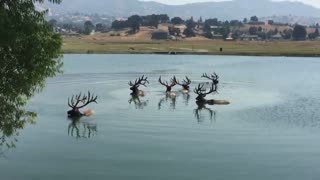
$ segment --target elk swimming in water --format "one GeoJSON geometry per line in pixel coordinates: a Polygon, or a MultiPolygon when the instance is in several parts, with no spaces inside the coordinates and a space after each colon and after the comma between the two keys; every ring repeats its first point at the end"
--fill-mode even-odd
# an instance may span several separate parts
{"type": "Polygon", "coordinates": [[[71,99],[69,97],[68,100],[68,104],[71,109],[72,107],[72,110],[68,111],[68,117],[71,118],[79,118],[83,116],[90,116],[96,113],[92,110],[89,110],[85,111],[82,113],[81,114],[80,109],[90,104],[91,103],[97,103],[97,101],[96,101],[98,97],[93,95],[92,93],[92,96],[89,90],[88,95],[83,95],[82,97],[81,93],[78,95],[73,95],[71,99]]]}
{"type": "Polygon", "coordinates": [[[131,86],[130,90],[132,91],[131,95],[134,96],[141,96],[141,97],[145,96],[145,95],[144,91],[140,90],[139,91],[139,86],[141,85],[146,87],[146,84],[149,84],[149,81],[147,80],[148,78],[143,75],[143,76],[137,79],[136,79],[134,83],[131,80],[128,84],[130,85],[128,86],[131,86]]]}
{"type": "Polygon", "coordinates": [[[172,78],[170,81],[171,84],[168,83],[168,81],[163,82],[160,75],[158,82],[159,81],[160,84],[166,87],[166,95],[170,97],[176,97],[176,93],[171,91],[172,89],[176,84],[175,80],[174,79],[176,78],[172,78]]]}
{"type": "Polygon", "coordinates": [[[205,105],[229,105],[230,103],[229,101],[223,100],[215,100],[213,99],[209,100],[205,99],[206,96],[213,93],[217,93],[217,89],[219,81],[219,76],[215,73],[209,76],[207,74],[203,74],[202,78],[203,77],[204,77],[212,81],[211,84],[210,90],[207,92],[207,90],[204,86],[206,85],[204,83],[200,83],[196,89],[193,91],[198,95],[196,99],[197,100],[196,102],[199,107],[205,107],[205,105]]]}
{"type": "Polygon", "coordinates": [[[186,79],[183,79],[182,83],[179,82],[176,78],[175,76],[174,79],[173,79],[177,85],[183,86],[181,87],[184,88],[180,91],[184,94],[188,94],[190,91],[190,87],[191,81],[186,75],[186,79]]]}

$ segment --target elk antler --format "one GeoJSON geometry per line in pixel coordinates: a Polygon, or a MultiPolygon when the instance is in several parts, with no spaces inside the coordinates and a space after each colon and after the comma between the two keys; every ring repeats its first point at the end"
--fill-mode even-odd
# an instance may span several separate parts
{"type": "Polygon", "coordinates": [[[78,95],[73,96],[75,95],[73,95],[71,99],[69,97],[68,99],[68,103],[69,107],[74,108],[72,109],[78,108],[76,109],[80,109],[86,106],[91,103],[97,103],[97,101],[96,101],[98,97],[99,96],[94,96],[93,94],[91,95],[90,91],[88,91],[88,95],[83,95],[83,97],[81,93],[78,95]],[[83,104],[80,106],[78,106],[80,102],[81,103],[83,104]]]}
{"type": "Polygon", "coordinates": [[[129,84],[129,86],[135,87],[139,87],[141,85],[146,86],[146,84],[149,84],[148,77],[145,77],[143,74],[143,76],[135,80],[135,82],[134,84],[131,80],[128,84],[129,84]]]}
{"type": "Polygon", "coordinates": [[[219,76],[215,73],[214,73],[209,76],[208,77],[207,73],[205,73],[201,76],[210,80],[215,84],[218,84],[219,82],[219,76]]]}
{"type": "Polygon", "coordinates": [[[203,86],[206,84],[201,83],[203,84],[199,84],[197,88],[194,89],[194,92],[198,95],[204,97],[209,94],[214,93],[217,91],[217,85],[213,83],[212,82],[212,86],[211,86],[209,91],[207,92],[206,88],[203,86]]]}
{"type": "Polygon", "coordinates": [[[175,77],[170,80],[171,84],[168,83],[168,81],[163,82],[161,78],[161,77],[160,75],[158,82],[159,80],[160,85],[161,83],[162,85],[168,87],[166,88],[171,87],[172,88],[173,87],[177,84],[175,79],[177,79],[175,77]]]}
{"type": "Polygon", "coordinates": [[[191,84],[191,80],[186,76],[186,79],[183,79],[183,81],[181,84],[176,78],[175,76],[173,80],[175,81],[175,83],[181,86],[187,86],[191,84]]]}

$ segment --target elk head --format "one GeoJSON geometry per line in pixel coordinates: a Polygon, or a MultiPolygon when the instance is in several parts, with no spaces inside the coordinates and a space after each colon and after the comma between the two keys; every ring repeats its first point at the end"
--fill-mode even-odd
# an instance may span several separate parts
{"type": "Polygon", "coordinates": [[[191,80],[186,76],[186,79],[183,79],[182,83],[179,82],[176,78],[176,77],[173,78],[174,82],[179,85],[183,87],[183,90],[185,90],[189,91],[190,87],[189,85],[191,84],[191,80]]]}
{"type": "Polygon", "coordinates": [[[217,85],[218,83],[219,85],[219,76],[215,73],[214,73],[209,76],[208,77],[207,73],[205,73],[201,76],[208,79],[212,81],[212,83],[217,85]]]}
{"type": "Polygon", "coordinates": [[[205,97],[210,94],[212,93],[216,93],[217,91],[217,84],[212,83],[210,88],[208,92],[207,89],[203,86],[206,84],[202,83],[200,84],[199,84],[197,88],[193,91],[198,95],[196,99],[197,100],[197,104],[199,105],[204,104],[208,104],[212,105],[214,104],[214,100],[206,100],[205,97]]]}
{"type": "Polygon", "coordinates": [[[176,83],[174,79],[175,79],[175,77],[170,80],[170,83],[167,82],[169,81],[162,81],[161,76],[160,76],[158,81],[159,81],[160,84],[166,87],[166,92],[171,92],[172,88],[173,87],[177,84],[176,83]]]}
{"type": "Polygon", "coordinates": [[[130,85],[128,86],[131,86],[130,90],[132,90],[131,96],[132,95],[139,95],[143,96],[143,91],[139,90],[139,86],[141,85],[146,87],[146,84],[149,84],[149,81],[147,80],[148,78],[143,75],[143,76],[137,79],[136,79],[134,83],[131,80],[128,84],[130,85]]]}
{"type": "Polygon", "coordinates": [[[89,90],[87,95],[82,95],[81,93],[78,95],[73,95],[70,100],[70,98],[68,98],[68,104],[71,109],[72,107],[72,110],[68,111],[68,117],[73,118],[81,117],[85,115],[87,115],[80,112],[80,109],[90,104],[91,103],[97,103],[97,101],[96,101],[98,97],[90,93],[90,91],[89,90]]]}

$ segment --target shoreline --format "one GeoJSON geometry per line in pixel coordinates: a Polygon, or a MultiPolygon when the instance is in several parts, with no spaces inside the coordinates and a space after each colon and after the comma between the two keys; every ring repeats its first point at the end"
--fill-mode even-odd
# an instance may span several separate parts
{"type": "Polygon", "coordinates": [[[106,52],[90,50],[89,52],[77,51],[62,51],[63,54],[104,54],[109,55],[107,54],[114,55],[141,55],[202,55],[224,56],[252,56],[263,57],[261,56],[268,57],[320,57],[320,53],[318,54],[308,54],[280,53],[245,53],[247,52],[241,53],[224,53],[200,52],[155,52],[157,51],[151,52],[127,52],[123,51],[119,52],[110,52],[104,51],[106,52]]]}

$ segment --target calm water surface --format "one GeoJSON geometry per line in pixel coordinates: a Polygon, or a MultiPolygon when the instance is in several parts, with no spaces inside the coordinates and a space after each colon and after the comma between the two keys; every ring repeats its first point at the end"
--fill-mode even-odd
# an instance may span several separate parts
{"type": "MultiPolygon", "coordinates": [[[[207,56],[206,56],[116,55],[64,55],[64,74],[52,79],[48,80],[46,89],[31,100],[27,109],[38,113],[37,124],[26,126],[20,133],[15,149],[3,149],[4,153],[0,160],[0,180],[55,180],[59,179],[92,180],[110,179],[115,180],[140,180],[163,179],[182,180],[228,180],[232,179],[243,180],[263,180],[278,179],[299,180],[304,179],[315,180],[320,178],[320,60],[315,58],[207,56]],[[187,75],[193,80],[192,88],[205,80],[200,77],[203,72],[215,72],[220,75],[221,81],[219,92],[214,98],[231,100],[232,104],[228,106],[207,106],[208,109],[197,110],[194,93],[189,96],[178,94],[176,99],[165,98],[164,89],[157,82],[158,77],[169,78],[174,75],[180,79],[187,75]],[[67,119],[67,98],[76,93],[89,91],[99,95],[98,104],[92,104],[89,108],[98,112],[95,116],[83,118],[78,122],[73,122],[67,119]],[[130,101],[128,82],[143,74],[147,75],[151,83],[145,90],[148,95],[136,103],[130,101]]],[[[176,86],[175,91],[180,91],[176,86]]]]}

